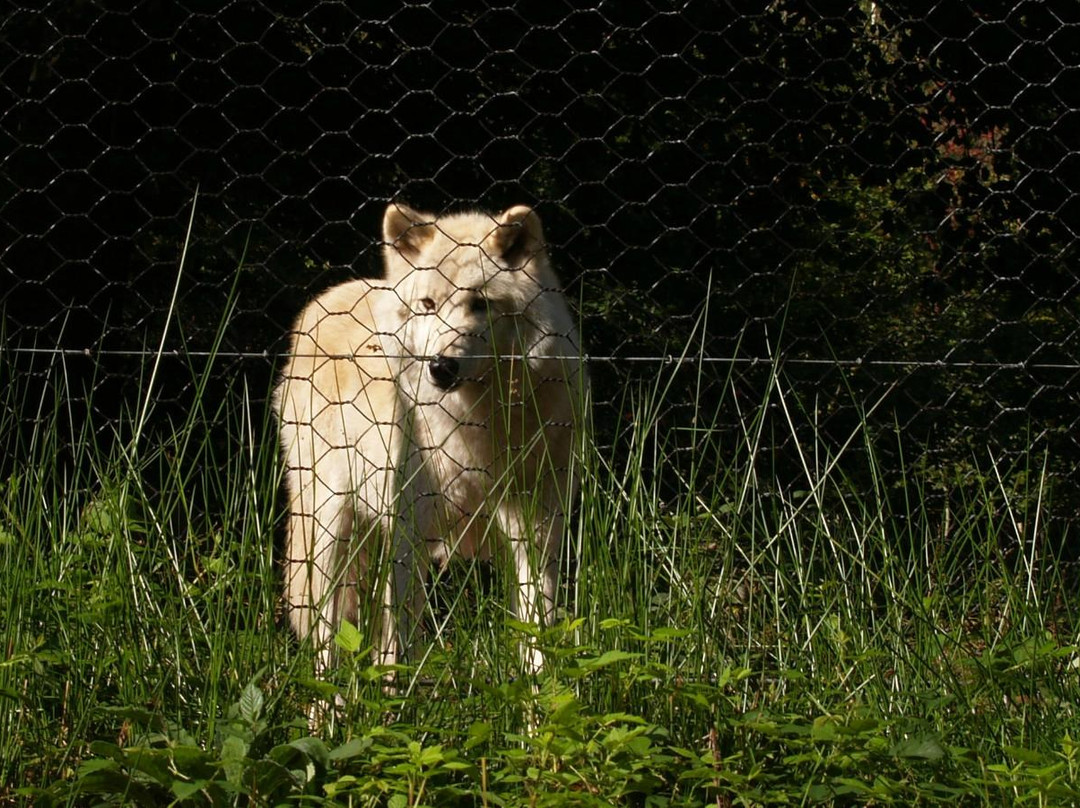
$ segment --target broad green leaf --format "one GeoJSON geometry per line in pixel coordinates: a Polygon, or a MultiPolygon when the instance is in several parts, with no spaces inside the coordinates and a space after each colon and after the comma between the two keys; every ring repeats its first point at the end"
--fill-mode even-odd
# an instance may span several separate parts
{"type": "Polygon", "coordinates": [[[468,731],[468,736],[464,745],[465,750],[469,750],[487,741],[490,737],[492,733],[492,729],[491,725],[485,722],[476,721],[472,724],[468,731]]]}
{"type": "Polygon", "coordinates": [[[227,781],[234,785],[238,785],[241,781],[244,769],[243,762],[246,758],[249,746],[245,741],[237,736],[230,736],[222,743],[221,756],[227,781]]]}
{"type": "Polygon", "coordinates": [[[101,757],[108,757],[120,763],[124,763],[125,761],[123,750],[115,744],[104,741],[92,741],[90,744],[90,750],[92,754],[101,757]]]}
{"type": "Polygon", "coordinates": [[[359,654],[364,647],[363,636],[355,624],[347,620],[343,620],[339,629],[334,638],[334,641],[338,648],[350,654],[359,654]]]}
{"type": "Polygon", "coordinates": [[[246,757],[249,747],[247,743],[240,737],[234,735],[226,738],[222,745],[221,752],[221,759],[225,761],[234,761],[241,760],[246,757]]]}
{"type": "Polygon", "coordinates": [[[91,773],[103,770],[119,771],[119,767],[116,761],[110,759],[94,758],[82,762],[78,768],[78,776],[82,777],[91,773]]]}
{"type": "Polygon", "coordinates": [[[639,716],[623,712],[606,713],[598,719],[598,723],[602,725],[608,725],[619,722],[632,723],[642,725],[648,725],[649,722],[639,716]]]}
{"type": "Polygon", "coordinates": [[[288,744],[293,748],[303,753],[310,760],[319,766],[324,769],[328,768],[330,760],[329,753],[324,743],[318,738],[308,736],[293,740],[288,744]]]}
{"type": "Polygon", "coordinates": [[[928,736],[908,739],[900,742],[892,747],[893,755],[900,758],[913,758],[929,760],[941,760],[945,755],[945,750],[937,740],[928,736]]]}
{"type": "Polygon", "coordinates": [[[834,719],[829,716],[820,716],[813,721],[810,734],[811,738],[816,741],[830,741],[834,740],[837,734],[837,727],[834,719]]]}
{"type": "Polygon", "coordinates": [[[261,715],[264,703],[264,697],[260,688],[253,682],[249,682],[242,692],[239,701],[239,712],[242,719],[249,724],[255,724],[261,715]]]}
{"type": "Polygon", "coordinates": [[[857,735],[879,730],[882,724],[877,720],[867,718],[865,719],[853,719],[846,724],[836,726],[836,733],[839,735],[857,735]]]}
{"type": "Polygon", "coordinates": [[[206,781],[201,780],[190,782],[174,780],[170,788],[172,792],[178,799],[183,800],[192,797],[200,792],[206,785],[206,781]]]}
{"type": "Polygon", "coordinates": [[[590,671],[595,671],[625,661],[639,659],[642,655],[639,653],[634,653],[617,650],[608,650],[598,657],[586,658],[579,661],[580,668],[590,671]]]}
{"type": "Polygon", "coordinates": [[[540,628],[535,624],[526,623],[512,618],[506,621],[508,627],[514,631],[525,634],[527,636],[537,638],[540,636],[540,628]]]}
{"type": "Polygon", "coordinates": [[[1016,760],[1034,764],[1043,763],[1046,761],[1046,757],[1038,751],[1031,749],[1009,745],[1002,748],[1004,752],[1016,760]]]}
{"type": "Polygon", "coordinates": [[[331,761],[344,760],[349,759],[363,753],[371,748],[373,741],[370,736],[360,736],[349,740],[329,752],[327,758],[331,761]]]}
{"type": "Polygon", "coordinates": [[[670,641],[680,639],[689,636],[692,632],[688,629],[683,629],[671,627],[661,627],[652,631],[649,637],[650,640],[659,641],[670,641]]]}
{"type": "Polygon", "coordinates": [[[425,767],[432,767],[442,762],[445,757],[442,744],[423,748],[419,755],[419,763],[425,767]]]}

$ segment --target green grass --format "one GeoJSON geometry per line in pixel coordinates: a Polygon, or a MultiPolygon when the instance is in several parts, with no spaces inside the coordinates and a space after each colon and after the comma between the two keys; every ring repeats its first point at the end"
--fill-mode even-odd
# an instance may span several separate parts
{"type": "MultiPolygon", "coordinates": [[[[15,472],[0,484],[0,803],[468,805],[1004,804],[1060,805],[1080,802],[1078,598],[1057,554],[1066,537],[1046,520],[1049,485],[1036,454],[1008,467],[988,454],[946,499],[926,487],[922,471],[882,467],[905,448],[898,435],[871,436],[864,420],[844,442],[827,441],[776,370],[752,409],[728,391],[717,409],[741,419],[741,429],[719,429],[710,411],[682,424],[666,408],[675,374],[628,391],[609,449],[588,445],[580,504],[566,550],[577,573],[566,577],[561,624],[541,632],[507,618],[506,575],[463,564],[442,577],[434,617],[395,693],[384,690],[382,671],[371,668],[366,627],[346,627],[338,637],[342,665],[328,682],[313,681],[311,652],[291,638],[280,613],[278,457],[272,423],[240,379],[228,395],[197,395],[191,412],[165,429],[152,410],[150,380],[119,439],[104,441],[103,424],[72,425],[62,373],[55,373],[40,424],[31,436],[0,423],[15,472]],[[522,676],[518,646],[526,634],[546,647],[548,664],[535,683],[522,676]],[[347,707],[312,738],[306,719],[311,703],[344,693],[347,707]],[[781,438],[795,448],[796,484],[765,461],[781,438]],[[70,459],[58,443],[74,434],[70,459]]],[[[5,385],[9,413],[20,409],[18,378],[5,385]]],[[[191,370],[196,389],[208,377],[191,370]]]]}
{"type": "Polygon", "coordinates": [[[103,446],[93,422],[75,431],[75,463],[57,461],[69,394],[57,373],[51,412],[28,442],[9,441],[20,462],[0,489],[0,648],[0,803],[279,804],[288,798],[339,805],[672,805],[1018,803],[1061,805],[1079,801],[1077,588],[1065,578],[1043,517],[1045,490],[1037,457],[1028,468],[1005,469],[991,461],[943,507],[912,471],[896,479],[879,469],[878,448],[861,427],[837,447],[815,436],[813,422],[776,372],[739,431],[721,430],[704,420],[676,429],[663,414],[667,380],[627,395],[614,450],[589,447],[580,507],[568,544],[578,569],[564,591],[563,623],[537,634],[550,662],[534,684],[522,676],[517,644],[534,630],[505,616],[505,576],[462,564],[438,583],[437,625],[417,648],[400,690],[389,694],[369,660],[365,626],[340,632],[341,665],[332,682],[312,682],[312,655],[282,627],[275,550],[282,508],[273,427],[241,385],[218,402],[202,394],[186,419],[152,432],[133,417],[129,437],[103,446]],[[800,484],[780,483],[762,460],[780,428],[800,437],[800,484]],[[311,738],[306,718],[311,702],[345,692],[348,708],[311,738]]]}

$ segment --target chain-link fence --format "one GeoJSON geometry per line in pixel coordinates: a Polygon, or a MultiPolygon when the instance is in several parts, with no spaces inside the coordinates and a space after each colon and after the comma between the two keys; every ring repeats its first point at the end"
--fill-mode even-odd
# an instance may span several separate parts
{"type": "MultiPolygon", "coordinates": [[[[817,4],[784,0],[751,6],[711,2],[484,3],[198,2],[66,0],[42,4],[6,3],[0,30],[0,243],[5,359],[30,387],[62,363],[69,402],[87,392],[87,415],[107,429],[131,399],[163,333],[166,367],[159,380],[160,411],[189,406],[194,371],[216,353],[215,380],[247,379],[249,391],[268,392],[291,323],[306,299],[337,281],[379,273],[382,213],[392,199],[438,214],[474,205],[496,213],[522,202],[540,211],[551,256],[581,317],[600,424],[620,416],[621,390],[689,350],[687,399],[699,412],[725,404],[722,393],[760,404],[776,371],[811,411],[817,440],[843,440],[858,423],[904,435],[904,446],[959,474],[986,445],[1007,454],[1046,449],[1055,476],[1068,481],[1076,459],[1080,195],[1080,11],[1063,2],[817,4]],[[172,300],[192,208],[191,244],[172,300]]],[[[30,422],[40,413],[41,391],[30,391],[16,420],[30,422]]],[[[707,420],[721,427],[735,416],[722,410],[707,420]]]]}

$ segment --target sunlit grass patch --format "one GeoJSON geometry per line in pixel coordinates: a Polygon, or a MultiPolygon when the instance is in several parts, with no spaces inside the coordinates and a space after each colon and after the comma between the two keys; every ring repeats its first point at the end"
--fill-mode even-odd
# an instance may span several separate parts
{"type": "Polygon", "coordinates": [[[988,451],[945,498],[937,475],[932,490],[919,468],[883,468],[906,447],[900,434],[872,435],[864,420],[845,441],[827,440],[775,368],[757,403],[724,395],[713,406],[742,418],[735,431],[704,410],[685,420],[665,405],[671,377],[628,389],[619,426],[585,448],[582,492],[571,528],[557,625],[539,629],[510,619],[506,571],[477,564],[455,565],[435,583],[429,619],[393,689],[370,660],[371,632],[363,619],[338,634],[339,664],[326,680],[314,680],[310,648],[292,638],[280,615],[278,461],[274,430],[258,392],[237,383],[223,399],[200,396],[187,417],[163,426],[147,413],[137,441],[61,424],[69,391],[54,377],[49,414],[30,436],[10,442],[20,461],[0,487],[0,644],[0,800],[43,803],[227,804],[295,799],[341,805],[628,805],[1017,803],[1064,804],[1077,801],[1077,602],[1063,527],[1044,518],[1052,486],[1036,453],[1011,466],[988,451]],[[339,693],[346,705],[313,737],[306,718],[312,701],[331,703],[339,693]],[[546,667],[535,679],[523,674],[519,647],[525,637],[545,650],[546,667]],[[784,471],[768,459],[780,429],[792,452],[784,471]],[[60,453],[60,434],[76,439],[60,453]]]}

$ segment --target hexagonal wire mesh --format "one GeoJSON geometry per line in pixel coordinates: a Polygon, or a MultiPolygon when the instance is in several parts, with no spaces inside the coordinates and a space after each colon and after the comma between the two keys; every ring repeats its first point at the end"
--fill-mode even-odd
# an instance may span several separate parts
{"type": "MultiPolygon", "coordinates": [[[[291,322],[306,298],[338,281],[379,273],[379,218],[391,199],[437,213],[472,205],[496,212],[524,202],[540,211],[554,261],[581,316],[600,425],[620,416],[621,390],[690,347],[687,405],[724,427],[722,387],[744,402],[762,402],[775,358],[783,357],[783,382],[815,411],[817,439],[841,441],[861,418],[958,467],[987,442],[1005,452],[1047,446],[1056,472],[1067,476],[1077,456],[1077,258],[1080,221],[1080,16],[1068,2],[985,2],[974,12],[957,5],[861,2],[842,10],[790,0],[745,9],[708,1],[363,3],[257,0],[115,3],[99,2],[10,3],[0,28],[2,174],[0,229],[6,354],[22,381],[43,378],[62,356],[70,390],[92,390],[91,415],[104,427],[116,419],[162,336],[190,205],[198,188],[193,236],[163,361],[206,363],[236,284],[214,379],[245,377],[251,390],[267,390],[291,322]],[[868,416],[859,409],[888,391],[884,405],[868,416]]],[[[190,404],[192,374],[163,374],[161,413],[190,404]]]]}

